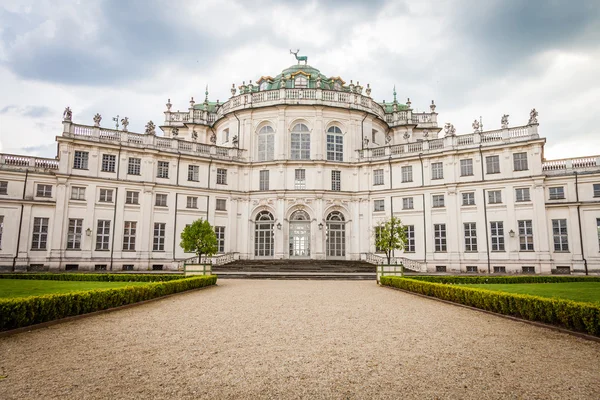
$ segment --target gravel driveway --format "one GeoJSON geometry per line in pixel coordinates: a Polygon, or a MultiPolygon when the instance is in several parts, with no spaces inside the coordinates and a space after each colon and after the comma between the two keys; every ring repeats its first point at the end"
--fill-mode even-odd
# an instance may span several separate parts
{"type": "Polygon", "coordinates": [[[470,398],[585,399],[600,398],[600,343],[388,289],[366,281],[315,281],[221,280],[217,287],[179,295],[140,306],[57,325],[0,339],[0,376],[0,397],[4,399],[95,398],[125,399],[202,398],[286,399],[301,398],[390,398],[470,398]]]}

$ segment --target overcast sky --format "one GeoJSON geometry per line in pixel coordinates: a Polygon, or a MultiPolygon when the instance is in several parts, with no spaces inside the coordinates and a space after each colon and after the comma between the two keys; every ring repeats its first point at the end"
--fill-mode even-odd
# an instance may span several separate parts
{"type": "Polygon", "coordinates": [[[402,103],[410,96],[414,110],[426,111],[432,98],[436,101],[440,125],[451,121],[459,134],[471,132],[472,119],[482,116],[485,130],[499,129],[501,114],[509,114],[510,126],[526,125],[531,107],[539,111],[540,135],[547,137],[546,159],[600,154],[600,0],[400,1],[295,1],[55,0],[0,0],[0,152],[55,157],[56,151],[55,136],[61,133],[61,117],[65,106],[71,106],[76,123],[91,124],[94,113],[102,114],[102,126],[112,126],[112,116],[129,116],[131,131],[142,132],[146,121],[163,122],[166,99],[172,100],[174,110],[188,108],[190,96],[201,102],[208,83],[211,100],[227,100],[231,84],[275,75],[296,62],[289,49],[297,49],[323,74],[371,84],[375,100],[391,101],[394,84],[402,103]]]}

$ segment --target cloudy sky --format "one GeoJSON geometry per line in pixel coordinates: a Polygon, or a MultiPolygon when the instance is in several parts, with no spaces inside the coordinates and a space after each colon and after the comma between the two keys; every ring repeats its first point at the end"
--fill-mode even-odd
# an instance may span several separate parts
{"type": "Polygon", "coordinates": [[[400,101],[410,97],[414,109],[425,110],[434,98],[441,123],[452,122],[460,133],[469,133],[472,120],[482,115],[485,130],[499,128],[501,114],[509,114],[511,126],[526,124],[531,107],[539,111],[540,133],[547,138],[546,159],[600,154],[600,0],[376,1],[295,1],[59,0],[0,0],[0,152],[54,157],[56,153],[55,136],[60,133],[63,107],[70,105],[77,123],[91,124],[94,113],[103,115],[103,126],[112,126],[112,116],[129,116],[131,131],[141,132],[146,121],[162,122],[166,100],[170,97],[175,109],[187,109],[190,96],[201,101],[208,83],[211,100],[227,100],[231,83],[258,79],[261,75],[275,75],[295,61],[288,49],[295,48],[327,76],[340,75],[343,79],[371,83],[374,99],[391,101],[394,84],[400,101]]]}

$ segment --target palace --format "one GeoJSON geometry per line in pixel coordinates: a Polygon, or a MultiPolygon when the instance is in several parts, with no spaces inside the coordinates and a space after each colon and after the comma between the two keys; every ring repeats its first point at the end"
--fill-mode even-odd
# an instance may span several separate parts
{"type": "Polygon", "coordinates": [[[600,268],[600,156],[572,159],[544,160],[544,138],[538,135],[538,113],[533,109],[520,126],[509,126],[508,116],[501,117],[499,129],[484,131],[476,120],[470,133],[457,135],[452,124],[439,125],[434,101],[427,112],[414,113],[409,99],[403,105],[396,99],[380,103],[370,98],[371,88],[322,73],[306,63],[290,66],[274,77],[268,76],[231,88],[231,97],[225,102],[190,99],[188,110],[175,112],[169,99],[160,136],[151,120],[143,133],[128,132],[128,118],[121,120],[121,130],[101,127],[102,117],[97,113],[92,126],[75,123],[70,108],[65,109],[56,159],[0,154],[0,270],[123,270],[176,269],[193,254],[184,253],[179,245],[181,230],[196,219],[207,219],[216,229],[219,251],[216,264],[239,259],[324,259],[360,260],[381,264],[383,255],[375,246],[375,225],[393,215],[408,227],[406,249],[396,252],[396,260],[417,271],[504,273],[598,272],[600,268]]]}

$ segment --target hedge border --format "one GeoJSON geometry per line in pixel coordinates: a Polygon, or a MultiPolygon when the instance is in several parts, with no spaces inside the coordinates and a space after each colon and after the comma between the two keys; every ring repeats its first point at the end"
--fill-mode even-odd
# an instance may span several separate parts
{"type": "Polygon", "coordinates": [[[135,303],[189,290],[196,289],[216,284],[217,278],[216,274],[208,276],[197,276],[164,282],[151,282],[145,285],[135,286],[129,286],[113,289],[103,289],[17,298],[0,299],[0,331],[10,330],[55,320],[135,303]]]}
{"type": "Polygon", "coordinates": [[[435,283],[456,284],[507,284],[538,283],[556,283],[579,282],[600,282],[600,276],[595,276],[591,277],[587,276],[410,276],[411,279],[435,283]]]}
{"type": "Polygon", "coordinates": [[[182,279],[186,276],[182,274],[126,274],[92,273],[10,273],[6,274],[0,274],[0,279],[44,280],[71,281],[97,281],[120,282],[144,282],[169,281],[182,279]]]}
{"type": "Polygon", "coordinates": [[[595,336],[600,336],[600,307],[594,304],[558,299],[552,299],[535,296],[494,291],[485,289],[465,287],[392,276],[384,276],[380,278],[381,285],[393,287],[424,295],[441,299],[488,311],[533,321],[559,326],[572,331],[581,332],[595,336]]]}

